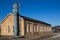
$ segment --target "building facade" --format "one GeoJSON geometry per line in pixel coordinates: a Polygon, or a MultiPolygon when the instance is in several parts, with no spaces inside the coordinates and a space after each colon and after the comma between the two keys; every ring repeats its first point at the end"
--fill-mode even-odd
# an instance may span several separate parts
{"type": "MultiPolygon", "coordinates": [[[[22,36],[36,36],[41,35],[51,34],[52,32],[51,25],[47,23],[34,19],[22,16],[20,16],[19,19],[19,35],[22,36]],[[46,33],[47,34],[45,34],[45,33],[46,33]]],[[[3,35],[13,36],[14,34],[14,14],[11,13],[9,14],[2,20],[1,25],[1,35],[2,35],[5,36],[3,35]]]]}

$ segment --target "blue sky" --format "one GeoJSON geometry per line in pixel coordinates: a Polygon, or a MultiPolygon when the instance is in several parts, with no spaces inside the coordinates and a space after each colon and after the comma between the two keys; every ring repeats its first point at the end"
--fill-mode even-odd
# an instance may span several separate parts
{"type": "Polygon", "coordinates": [[[19,1],[20,1],[21,5],[20,6],[20,10],[19,11],[20,15],[26,16],[32,18],[40,20],[48,23],[52,25],[52,26],[59,25],[60,25],[60,17],[59,19],[60,15],[60,0],[0,0],[0,21],[4,19],[3,18],[9,13],[12,12],[12,6],[14,2],[19,1]]]}

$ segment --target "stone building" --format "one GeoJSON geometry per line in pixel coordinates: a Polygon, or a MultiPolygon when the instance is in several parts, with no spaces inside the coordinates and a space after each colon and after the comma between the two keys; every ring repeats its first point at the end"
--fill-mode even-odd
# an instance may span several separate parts
{"type": "Polygon", "coordinates": [[[31,36],[41,36],[42,35],[42,36],[46,36],[52,33],[51,24],[48,24],[49,23],[43,22],[43,21],[39,21],[40,20],[32,19],[33,18],[25,17],[25,16],[22,16],[20,15],[18,16],[18,23],[17,24],[18,24],[18,28],[17,29],[16,28],[14,30],[15,24],[14,24],[16,20],[16,19],[13,18],[15,17],[14,13],[10,13],[1,21],[1,34],[2,36],[14,36],[14,35],[17,29],[19,30],[17,31],[18,32],[18,36],[32,37],[31,36]],[[15,20],[15,21],[14,21],[15,20]],[[16,30],[15,30],[16,29],[16,30]]]}
{"type": "Polygon", "coordinates": [[[52,28],[53,32],[60,33],[60,26],[58,25],[53,27],[52,28]]]}

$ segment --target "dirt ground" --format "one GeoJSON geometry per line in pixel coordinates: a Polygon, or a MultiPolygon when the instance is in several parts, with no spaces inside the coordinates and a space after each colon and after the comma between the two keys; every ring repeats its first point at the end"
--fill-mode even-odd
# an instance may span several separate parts
{"type": "Polygon", "coordinates": [[[40,38],[38,37],[33,39],[29,38],[12,38],[8,37],[10,38],[6,37],[0,37],[0,40],[60,40],[60,33],[53,33],[56,34],[56,35],[44,38],[40,38]]]}

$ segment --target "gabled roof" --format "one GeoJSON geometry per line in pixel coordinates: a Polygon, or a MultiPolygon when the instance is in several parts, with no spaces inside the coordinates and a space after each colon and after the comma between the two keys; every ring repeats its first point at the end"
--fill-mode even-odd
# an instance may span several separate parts
{"type": "Polygon", "coordinates": [[[0,23],[0,24],[11,14],[13,13],[9,13],[0,23]]]}
{"type": "MultiPolygon", "coordinates": [[[[31,21],[44,24],[49,25],[51,26],[52,25],[45,22],[38,20],[31,18],[20,15],[20,18],[21,16],[24,20],[31,21]]],[[[9,13],[1,22],[1,23],[11,14],[13,13],[9,13]]]]}

